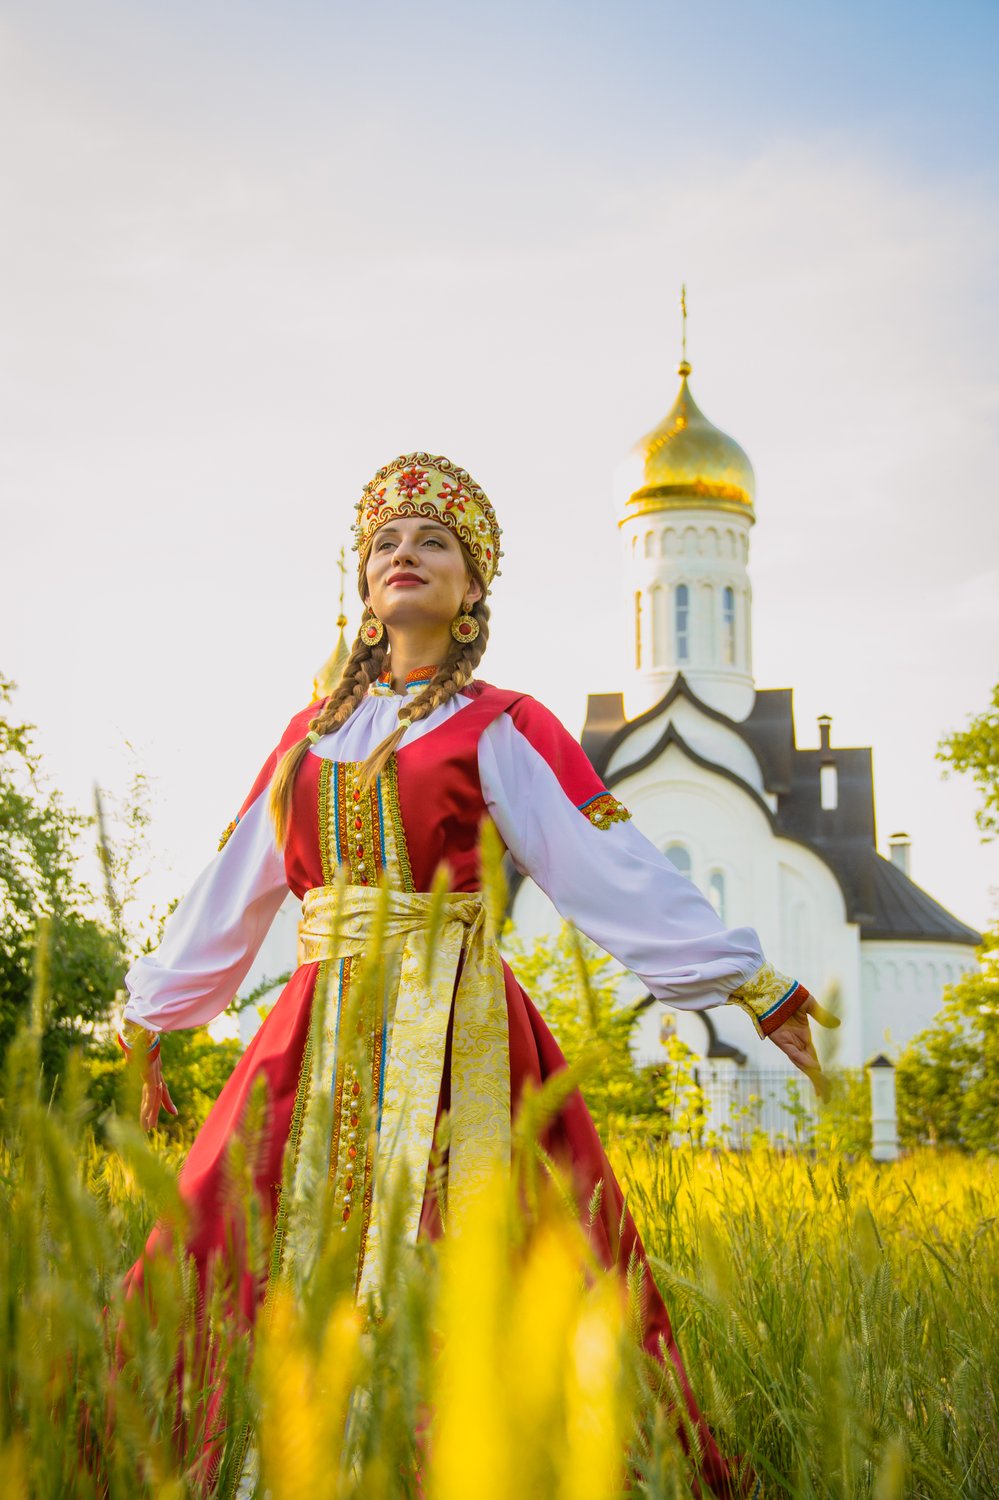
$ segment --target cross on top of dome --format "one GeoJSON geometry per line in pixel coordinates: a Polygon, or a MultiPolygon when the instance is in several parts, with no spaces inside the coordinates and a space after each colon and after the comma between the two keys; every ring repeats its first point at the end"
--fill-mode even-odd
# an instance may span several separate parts
{"type": "Polygon", "coordinates": [[[687,316],[685,285],[681,294],[682,328],[682,357],[677,370],[682,382],[676,398],[665,418],[632,449],[623,471],[625,514],[702,505],[754,516],[755,476],[749,458],[738,443],[715,426],[702,414],[689,388],[690,365],[686,348],[687,316]]]}

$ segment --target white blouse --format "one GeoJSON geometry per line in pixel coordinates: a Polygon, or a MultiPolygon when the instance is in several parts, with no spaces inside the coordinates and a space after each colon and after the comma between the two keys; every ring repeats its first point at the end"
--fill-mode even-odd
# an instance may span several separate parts
{"type": "MultiPolygon", "coordinates": [[[[637,975],[655,997],[681,1009],[702,1010],[724,1003],[734,991],[765,963],[756,932],[748,927],[726,929],[709,902],[629,820],[598,829],[567,797],[550,766],[504,712],[479,737],[478,764],[484,800],[517,869],[537,882],[563,917],[637,975]]],[[[234,997],[288,891],[283,854],[277,847],[266,791],[255,800],[170,917],[158,950],[136,960],[125,979],[129,997],[123,1016],[156,1032],[204,1025],[219,1015],[234,997]]],[[[400,696],[382,688],[372,690],[340,730],[321,739],[310,752],[334,760],[362,761],[396,726],[400,696]]],[[[461,694],[405,730],[404,743],[411,743],[472,702],[461,694]]]]}

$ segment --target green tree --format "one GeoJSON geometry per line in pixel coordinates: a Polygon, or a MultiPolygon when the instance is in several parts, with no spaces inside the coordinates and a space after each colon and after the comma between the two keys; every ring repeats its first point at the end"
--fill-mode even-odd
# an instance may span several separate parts
{"type": "Polygon", "coordinates": [[[993,689],[991,705],[985,712],[971,718],[964,730],[951,733],[940,741],[936,757],[960,774],[970,774],[981,795],[982,802],[976,813],[976,820],[985,840],[989,840],[999,834],[999,684],[993,689]]]}
{"type": "Polygon", "coordinates": [[[914,1038],[899,1059],[897,1075],[900,1135],[904,1145],[931,1144],[956,1145],[972,1150],[999,1151],[999,926],[986,934],[979,952],[980,968],[969,972],[945,991],[945,1003],[932,1025],[914,1038]]]}
{"type": "MultiPolygon", "coordinates": [[[[114,1036],[125,968],[133,954],[156,946],[166,917],[143,913],[143,875],[148,852],[149,796],[145,775],[136,770],[125,798],[99,797],[96,818],[73,811],[45,781],[32,725],[16,722],[10,713],[14,684],[0,676],[0,900],[5,918],[0,925],[0,1067],[18,1027],[29,1021],[33,994],[45,990],[40,1056],[46,1078],[54,1082],[65,1075],[71,1049],[81,1051],[91,1099],[99,1114],[125,1101],[123,1058],[114,1036]],[[87,842],[96,831],[111,921],[98,918],[99,900],[80,872],[87,842]],[[45,984],[36,986],[40,938],[44,934],[45,984]]],[[[243,1050],[237,1041],[216,1042],[205,1029],[165,1035],[162,1055],[180,1118],[162,1123],[178,1145],[191,1141],[243,1050]]]]}
{"type": "MultiPolygon", "coordinates": [[[[999,1150],[999,926],[986,933],[979,954],[979,969],[969,972],[945,991],[944,1005],[931,1026],[915,1037],[900,1058],[897,1075],[900,1135],[905,1144],[951,1144],[973,1149],[999,1150]]],[[[999,687],[997,683],[988,710],[969,719],[968,726],[941,739],[936,757],[959,774],[970,774],[982,798],[975,816],[984,842],[999,834],[999,687]]]]}
{"type": "Polygon", "coordinates": [[[594,1063],[582,1083],[582,1092],[599,1131],[617,1132],[637,1128],[656,1135],[671,1129],[697,1133],[701,1128],[702,1100],[692,1072],[693,1054],[675,1037],[664,1044],[662,1064],[637,1065],[631,1047],[640,1011],[620,1004],[611,959],[564,924],[556,938],[540,937],[529,950],[513,938],[504,945],[517,976],[542,1013],[569,1061],[590,1054],[594,1063]]]}
{"type": "Polygon", "coordinates": [[[42,1022],[41,1061],[48,1077],[62,1074],[71,1045],[87,1045],[110,1019],[122,971],[120,951],[113,931],[87,911],[95,898],[79,872],[78,843],[93,821],[66,807],[58,793],[45,784],[31,725],[14,721],[10,714],[14,684],[0,676],[0,900],[5,918],[0,925],[0,1060],[4,1055],[16,1030],[30,1015],[36,952],[43,923],[47,931],[47,1001],[42,1022]]]}

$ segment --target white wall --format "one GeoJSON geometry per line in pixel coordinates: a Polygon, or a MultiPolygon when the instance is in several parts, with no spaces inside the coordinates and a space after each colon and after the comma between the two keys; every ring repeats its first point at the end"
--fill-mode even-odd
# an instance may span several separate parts
{"type": "Polygon", "coordinates": [[[921,1030],[930,1024],[942,1004],[944,987],[957,981],[961,974],[976,967],[977,957],[973,947],[954,944],[865,940],[861,946],[864,1021],[863,1028],[864,1061],[881,1051],[894,1056],[921,1030]]]}

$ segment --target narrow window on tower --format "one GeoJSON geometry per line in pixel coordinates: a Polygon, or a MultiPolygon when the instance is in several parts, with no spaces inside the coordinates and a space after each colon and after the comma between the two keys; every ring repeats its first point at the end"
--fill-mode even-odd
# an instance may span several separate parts
{"type": "Polygon", "coordinates": [[[641,658],[642,653],[641,630],[642,596],[641,591],[636,591],[634,598],[635,602],[635,669],[640,671],[642,663],[641,658]]]}
{"type": "Polygon", "coordinates": [[[724,660],[726,664],[733,665],[736,659],[736,633],[735,594],[732,587],[726,587],[723,592],[723,646],[724,660]]]}
{"type": "Polygon", "coordinates": [[[664,852],[677,871],[688,879],[692,879],[692,862],[690,853],[684,845],[677,843],[671,843],[666,848],[664,852]]]}
{"type": "Polygon", "coordinates": [[[723,873],[719,871],[713,871],[709,879],[708,898],[720,920],[726,923],[726,905],[725,878],[723,873]]]}
{"type": "Polygon", "coordinates": [[[838,772],[836,764],[822,764],[820,768],[820,805],[823,810],[835,810],[838,806],[838,772]]]}
{"type": "Polygon", "coordinates": [[[675,624],[676,658],[679,663],[689,660],[689,590],[687,584],[679,584],[676,589],[675,596],[675,624]]]}

